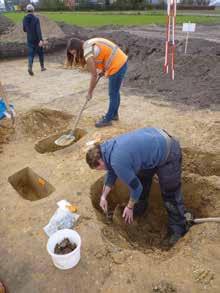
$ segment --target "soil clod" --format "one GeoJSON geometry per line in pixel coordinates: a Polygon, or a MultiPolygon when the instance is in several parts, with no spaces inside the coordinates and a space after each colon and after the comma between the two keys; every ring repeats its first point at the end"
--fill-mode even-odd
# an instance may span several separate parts
{"type": "Polygon", "coordinates": [[[57,243],[55,247],[54,253],[56,254],[63,255],[67,254],[71,252],[76,249],[77,245],[75,243],[71,243],[69,239],[67,238],[65,238],[61,243],[57,243]]]}
{"type": "Polygon", "coordinates": [[[153,286],[152,291],[152,292],[163,293],[176,293],[177,291],[175,287],[170,283],[166,281],[163,281],[159,282],[159,284],[153,286]]]}

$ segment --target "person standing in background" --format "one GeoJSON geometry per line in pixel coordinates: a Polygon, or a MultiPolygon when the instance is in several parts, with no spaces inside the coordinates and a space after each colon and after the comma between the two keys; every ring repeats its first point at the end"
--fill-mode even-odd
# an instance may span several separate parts
{"type": "Polygon", "coordinates": [[[44,55],[43,46],[44,44],[41,30],[39,18],[34,15],[34,6],[30,4],[28,4],[26,8],[27,14],[24,18],[23,21],[23,31],[27,33],[27,37],[28,57],[28,73],[32,76],[34,75],[33,70],[33,64],[34,58],[36,54],[37,53],[39,57],[40,67],[41,65],[41,71],[45,71],[46,69],[44,66],[44,55]]]}

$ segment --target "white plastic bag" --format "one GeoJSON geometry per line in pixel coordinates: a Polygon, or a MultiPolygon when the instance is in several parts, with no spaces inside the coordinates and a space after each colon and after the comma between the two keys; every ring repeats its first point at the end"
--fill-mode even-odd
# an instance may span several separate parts
{"type": "MultiPolygon", "coordinates": [[[[72,213],[62,206],[63,207],[59,207],[54,214],[47,225],[43,228],[46,234],[50,237],[51,235],[59,230],[64,229],[71,229],[79,218],[79,215],[75,213],[72,213]]],[[[58,202],[58,206],[60,206],[58,202]]]]}

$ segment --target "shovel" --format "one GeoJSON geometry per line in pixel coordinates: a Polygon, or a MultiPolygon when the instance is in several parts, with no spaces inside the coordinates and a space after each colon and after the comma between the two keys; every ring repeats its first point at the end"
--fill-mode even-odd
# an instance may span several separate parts
{"type": "MultiPolygon", "coordinates": [[[[74,134],[79,122],[83,112],[84,111],[89,100],[88,98],[87,98],[80,111],[78,115],[74,124],[74,126],[72,130],[67,134],[65,134],[58,138],[54,143],[59,146],[67,146],[74,142],[76,139],[75,135],[74,134]]],[[[102,76],[100,74],[96,81],[96,86],[99,80],[102,76]]]]}
{"type": "Polygon", "coordinates": [[[89,100],[87,98],[81,109],[78,115],[73,128],[68,134],[65,134],[60,137],[56,140],[55,139],[55,144],[59,146],[67,146],[74,142],[76,138],[74,134],[77,126],[79,122],[83,112],[89,100]]]}
{"type": "Polygon", "coordinates": [[[192,214],[191,212],[186,212],[184,216],[185,216],[186,220],[187,223],[191,225],[196,224],[198,224],[208,222],[216,222],[220,223],[220,217],[215,217],[203,218],[199,218],[195,219],[192,214]]]}

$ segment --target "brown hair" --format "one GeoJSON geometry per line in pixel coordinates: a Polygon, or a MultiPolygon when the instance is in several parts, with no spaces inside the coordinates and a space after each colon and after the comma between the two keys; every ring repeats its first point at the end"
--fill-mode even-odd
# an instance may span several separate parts
{"type": "Polygon", "coordinates": [[[99,143],[96,143],[92,148],[87,151],[86,157],[86,161],[88,165],[89,165],[91,169],[94,169],[98,167],[99,165],[99,160],[102,159],[101,148],[99,143]]]}
{"type": "Polygon", "coordinates": [[[69,40],[67,46],[67,60],[68,66],[76,65],[80,65],[80,66],[84,67],[86,63],[84,56],[83,43],[83,41],[77,38],[73,38],[69,40]],[[76,50],[76,54],[74,55],[73,56],[70,52],[70,50],[76,50]]]}

